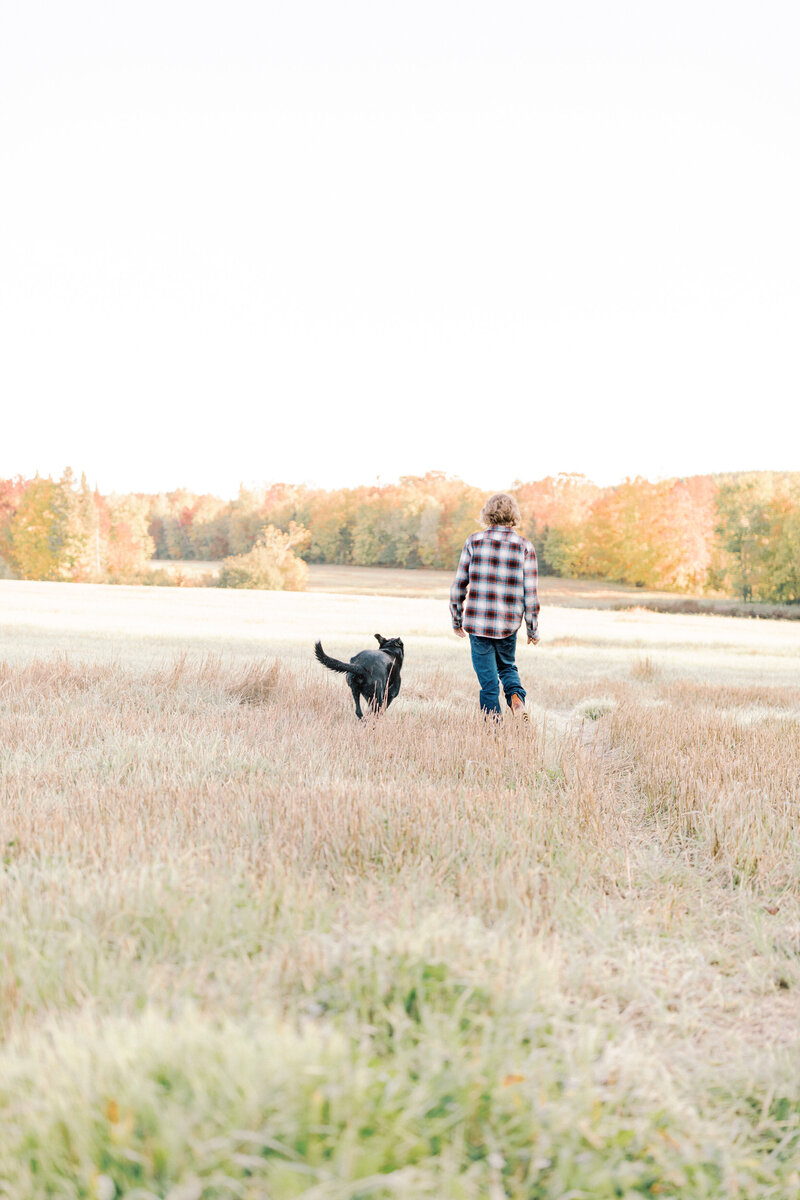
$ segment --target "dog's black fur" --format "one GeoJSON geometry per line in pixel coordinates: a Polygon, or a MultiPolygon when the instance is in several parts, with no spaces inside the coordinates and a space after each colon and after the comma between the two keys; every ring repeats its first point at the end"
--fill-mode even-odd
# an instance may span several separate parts
{"type": "Polygon", "coordinates": [[[317,660],[331,670],[345,674],[355,702],[355,711],[359,720],[363,717],[361,697],[373,712],[386,708],[399,693],[401,684],[401,672],[404,656],[403,641],[399,638],[384,639],[380,634],[375,634],[380,650],[365,650],[358,653],[347,663],[329,657],[324,651],[320,641],[315,642],[315,652],[317,660]]]}

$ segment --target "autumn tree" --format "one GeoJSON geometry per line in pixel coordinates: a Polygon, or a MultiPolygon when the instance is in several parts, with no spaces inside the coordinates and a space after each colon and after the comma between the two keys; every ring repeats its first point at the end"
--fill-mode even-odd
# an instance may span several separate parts
{"type": "Polygon", "coordinates": [[[362,504],[357,507],[352,532],[352,552],[353,562],[360,565],[408,566],[413,544],[409,520],[400,503],[397,489],[381,488],[371,490],[362,504]]]}
{"type": "Polygon", "coordinates": [[[722,481],[716,497],[718,550],[718,575],[729,590],[746,601],[759,598],[770,590],[763,587],[763,570],[771,532],[769,506],[775,490],[773,477],[759,474],[727,478],[722,481]]]}
{"type": "Polygon", "coordinates": [[[154,542],[149,532],[148,500],[144,496],[112,494],[108,499],[107,567],[110,574],[117,578],[135,577],[147,570],[155,549],[154,542]]]}
{"type": "Polygon", "coordinates": [[[229,556],[228,527],[230,505],[211,496],[204,495],[196,498],[192,507],[188,535],[193,558],[202,561],[217,560],[229,556]]]}
{"type": "Polygon", "coordinates": [[[794,496],[782,495],[775,498],[769,505],[770,535],[767,550],[763,559],[762,598],[780,603],[793,604],[800,603],[800,497],[796,492],[794,496]]]}
{"type": "Polygon", "coordinates": [[[228,529],[228,544],[231,555],[236,556],[248,552],[253,546],[268,522],[264,511],[265,495],[242,486],[236,499],[231,506],[228,529]]]}
{"type": "Polygon", "coordinates": [[[9,536],[11,520],[29,483],[19,476],[12,479],[0,480],[0,578],[13,572],[10,551],[9,536]]]}
{"type": "Polygon", "coordinates": [[[516,483],[512,489],[519,503],[523,520],[522,531],[536,546],[541,574],[552,574],[568,577],[577,577],[585,573],[584,554],[584,530],[601,490],[584,476],[579,474],[563,473],[531,483],[516,483]]]}
{"type": "Polygon", "coordinates": [[[309,561],[342,564],[352,562],[352,537],[356,505],[351,489],[340,489],[329,492],[315,489],[306,499],[305,512],[295,514],[309,528],[311,536],[307,556],[309,561]]]}
{"type": "Polygon", "coordinates": [[[20,578],[45,580],[58,578],[59,562],[57,539],[55,535],[56,520],[55,485],[52,479],[37,477],[28,484],[9,521],[6,536],[7,557],[13,569],[20,578]]]}
{"type": "Polygon", "coordinates": [[[84,477],[79,486],[68,467],[60,481],[38,477],[28,483],[8,523],[6,534],[7,557],[15,572],[23,579],[70,580],[89,578],[91,574],[91,549],[94,503],[84,477]]]}

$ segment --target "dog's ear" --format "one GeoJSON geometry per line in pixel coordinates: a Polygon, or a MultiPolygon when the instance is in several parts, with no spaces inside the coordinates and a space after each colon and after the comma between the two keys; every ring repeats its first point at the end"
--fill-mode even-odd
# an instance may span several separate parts
{"type": "Polygon", "coordinates": [[[381,646],[385,643],[387,639],[383,638],[381,635],[377,633],[374,635],[380,646],[381,646]]]}

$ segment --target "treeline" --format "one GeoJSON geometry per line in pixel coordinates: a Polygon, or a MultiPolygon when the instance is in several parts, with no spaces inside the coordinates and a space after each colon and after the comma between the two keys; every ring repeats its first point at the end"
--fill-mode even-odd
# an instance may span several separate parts
{"type": "MultiPolygon", "coordinates": [[[[41,479],[0,481],[0,553],[12,572],[23,578],[143,580],[150,560],[229,560],[221,579],[234,586],[274,586],[274,562],[280,560],[288,586],[302,586],[303,572],[297,556],[306,562],[453,569],[465,537],[475,530],[485,492],[439,473],[403,478],[398,484],[333,490],[278,484],[256,490],[242,488],[233,502],[181,490],[157,495],[101,496],[67,470],[61,480],[41,479]]],[[[582,476],[567,474],[513,486],[523,517],[522,532],[535,542],[542,573],[600,579],[683,593],[705,592],[780,603],[800,603],[800,473],[762,473],[697,477],[654,482],[639,478],[601,489],[582,476]]]]}
{"type": "MultiPolygon", "coordinates": [[[[782,603],[800,602],[800,473],[757,473],[728,476],[700,476],[656,482],[638,479],[601,489],[582,476],[567,474],[513,486],[523,517],[522,531],[535,542],[542,573],[574,578],[594,578],[683,593],[707,592],[782,603]]],[[[214,559],[247,552],[265,526],[307,528],[310,541],[300,553],[308,562],[454,569],[465,537],[474,530],[486,492],[438,473],[403,478],[398,484],[327,491],[280,484],[256,491],[242,489],[237,499],[228,503],[179,491],[154,498],[149,529],[159,558],[214,559]]]]}
{"type": "Polygon", "coordinates": [[[61,479],[44,478],[0,480],[0,557],[8,573],[24,579],[84,581],[131,578],[146,570],[155,548],[149,531],[151,501],[148,497],[136,495],[113,495],[104,497],[88,486],[85,475],[79,481],[68,467],[61,479]]]}

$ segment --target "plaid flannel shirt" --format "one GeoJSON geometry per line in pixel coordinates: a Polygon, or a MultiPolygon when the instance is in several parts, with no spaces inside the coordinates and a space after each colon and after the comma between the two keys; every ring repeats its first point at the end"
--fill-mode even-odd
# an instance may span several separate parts
{"type": "Polygon", "coordinates": [[[470,535],[465,542],[450,593],[450,610],[454,629],[462,628],[468,633],[498,639],[509,636],[517,631],[524,617],[529,638],[537,635],[539,605],[537,587],[538,575],[536,554],[533,545],[508,526],[492,526],[484,531],[470,535]]]}

